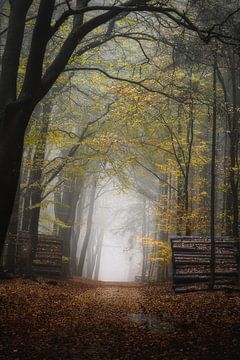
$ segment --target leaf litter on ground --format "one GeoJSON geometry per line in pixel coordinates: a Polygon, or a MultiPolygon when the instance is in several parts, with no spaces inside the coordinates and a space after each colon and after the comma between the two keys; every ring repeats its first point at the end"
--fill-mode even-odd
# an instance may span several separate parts
{"type": "Polygon", "coordinates": [[[36,282],[28,280],[15,279],[0,282],[0,360],[25,360],[40,359],[58,360],[73,359],[79,360],[97,359],[101,360],[116,359],[163,359],[190,360],[207,359],[236,360],[240,359],[240,298],[239,293],[214,292],[202,292],[177,295],[172,292],[170,284],[153,285],[118,284],[97,282],[80,279],[74,279],[70,281],[51,281],[43,280],[36,282]]]}

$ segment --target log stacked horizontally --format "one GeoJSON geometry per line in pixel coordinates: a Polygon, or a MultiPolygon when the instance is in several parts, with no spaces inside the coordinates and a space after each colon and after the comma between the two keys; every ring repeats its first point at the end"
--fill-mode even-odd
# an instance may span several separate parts
{"type": "MultiPolygon", "coordinates": [[[[209,237],[186,236],[184,237],[173,237],[171,239],[173,270],[173,288],[175,292],[184,292],[208,289],[210,280],[211,243],[209,237]]],[[[237,243],[229,237],[215,237],[215,283],[214,288],[219,289],[226,287],[234,286],[237,282],[238,278],[238,256],[237,243]]]]}
{"type": "MultiPolygon", "coordinates": [[[[62,242],[57,236],[53,235],[43,234],[39,234],[37,244],[37,250],[35,258],[33,262],[33,269],[35,274],[40,276],[51,277],[55,277],[57,278],[61,276],[62,262],[62,242]]],[[[17,240],[17,263],[19,267],[21,272],[24,272],[24,267],[26,266],[27,256],[28,258],[29,245],[32,235],[28,232],[23,231],[18,233],[17,240]]]]}

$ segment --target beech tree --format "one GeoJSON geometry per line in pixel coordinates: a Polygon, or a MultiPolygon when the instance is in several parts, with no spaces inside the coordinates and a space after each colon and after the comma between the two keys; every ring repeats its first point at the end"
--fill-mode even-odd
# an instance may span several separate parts
{"type": "Polygon", "coordinates": [[[6,4],[9,13],[8,22],[0,35],[5,36],[0,83],[0,211],[1,215],[0,234],[0,255],[2,251],[5,238],[9,224],[18,183],[23,150],[25,132],[34,109],[49,91],[65,68],[77,47],[82,45],[77,53],[78,58],[85,52],[98,46],[114,37],[113,29],[118,19],[132,12],[140,11],[163,15],[178,25],[196,32],[202,40],[208,42],[214,37],[222,37],[229,40],[229,36],[219,35],[214,26],[209,29],[201,29],[190,20],[184,12],[172,6],[170,2],[160,1],[153,4],[147,1],[131,0],[125,3],[91,6],[88,1],[82,0],[73,1],[41,0],[34,2],[30,0],[9,0],[6,4]],[[48,52],[49,45],[71,16],[76,20],[70,24],[70,30],[64,37],[58,40],[57,52],[50,58],[48,52]],[[24,57],[26,61],[23,72],[20,68],[21,56],[23,49],[26,26],[30,20],[34,22],[34,27],[28,26],[28,36],[31,40],[30,44],[24,50],[24,57]],[[107,23],[109,24],[100,35],[96,35],[96,29],[107,23]],[[87,44],[83,42],[89,34],[93,35],[87,44]],[[20,69],[24,76],[20,76],[20,69]],[[85,19],[86,12],[89,16],[85,19]]]}
{"type": "MultiPolygon", "coordinates": [[[[56,0],[40,1],[34,27],[31,34],[32,38],[27,60],[24,81],[20,85],[18,76],[20,59],[23,43],[27,14],[33,4],[32,0],[15,0],[10,2],[10,12],[7,33],[2,62],[0,85],[0,121],[1,125],[0,140],[0,212],[2,216],[0,228],[0,255],[2,251],[10,219],[17,187],[22,157],[25,132],[32,113],[37,104],[49,91],[67,64],[77,46],[85,36],[99,26],[107,22],[122,12],[123,8],[106,7],[107,11],[93,17],[84,23],[83,18],[78,20],[63,43],[59,51],[48,68],[44,71],[44,61],[48,44],[53,37],[70,15],[75,15],[77,11],[71,9],[68,1],[62,3],[69,5],[64,10],[61,16],[52,24],[55,9],[58,4],[56,0]]],[[[91,10],[98,10],[98,7],[85,7],[78,11],[79,15],[91,10]]],[[[77,1],[77,8],[86,5],[84,1],[77,1]]],[[[100,6],[100,10],[105,8],[100,6]]]]}

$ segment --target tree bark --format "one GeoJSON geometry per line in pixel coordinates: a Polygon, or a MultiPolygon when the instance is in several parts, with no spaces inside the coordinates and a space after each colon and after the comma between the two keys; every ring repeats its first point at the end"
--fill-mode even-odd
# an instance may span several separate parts
{"type": "Polygon", "coordinates": [[[5,48],[2,59],[2,68],[0,84],[0,119],[2,123],[4,120],[4,114],[6,110],[5,107],[12,102],[16,101],[17,83],[17,78],[19,63],[20,54],[21,52],[27,12],[30,7],[32,3],[32,0],[16,0],[11,3],[10,17],[9,19],[7,36],[5,48]]]}
{"type": "Polygon", "coordinates": [[[78,267],[78,275],[81,276],[83,275],[83,269],[86,256],[87,249],[90,239],[92,223],[94,209],[96,190],[96,184],[95,181],[91,188],[90,197],[89,208],[87,222],[86,232],[83,243],[80,256],[78,267]]]}
{"type": "Polygon", "coordinates": [[[215,256],[215,203],[216,171],[216,142],[217,120],[217,76],[216,78],[217,61],[216,54],[213,56],[215,57],[213,69],[213,105],[212,128],[212,146],[211,169],[211,201],[210,224],[210,228],[211,248],[210,271],[210,278],[209,289],[213,290],[215,282],[215,261],[216,263],[215,256]]]}
{"type": "Polygon", "coordinates": [[[8,272],[13,273],[15,272],[16,255],[17,247],[17,236],[18,232],[19,214],[20,191],[20,186],[18,186],[18,190],[15,199],[14,207],[11,218],[7,239],[7,244],[8,244],[7,248],[6,269],[8,272]]]}
{"type": "Polygon", "coordinates": [[[38,241],[38,231],[41,206],[42,197],[44,189],[42,185],[43,167],[43,162],[45,158],[46,147],[47,141],[47,133],[49,125],[50,117],[51,117],[52,103],[47,101],[43,106],[42,111],[42,123],[40,129],[41,136],[38,142],[36,147],[35,152],[33,159],[33,165],[30,171],[29,183],[30,199],[31,208],[30,211],[29,224],[28,228],[30,233],[31,242],[30,247],[29,272],[33,271],[32,270],[32,264],[36,254],[38,241]]]}
{"type": "Polygon", "coordinates": [[[237,65],[235,59],[235,54],[233,54],[232,59],[231,69],[232,87],[232,92],[233,110],[231,127],[229,136],[230,138],[230,182],[232,194],[232,205],[233,213],[232,232],[233,236],[238,240],[239,234],[239,212],[238,208],[239,204],[239,196],[238,192],[239,184],[238,153],[239,137],[239,112],[238,108],[239,104],[238,97],[240,94],[240,92],[238,88],[240,84],[239,79],[239,68],[237,71],[237,65]]]}
{"type": "Polygon", "coordinates": [[[101,230],[97,240],[96,260],[96,263],[94,273],[94,280],[99,280],[99,276],[101,260],[102,248],[104,236],[104,234],[103,230],[101,230]]]}
{"type": "Polygon", "coordinates": [[[62,241],[63,247],[63,256],[62,275],[65,279],[70,276],[70,251],[71,237],[73,233],[72,231],[74,224],[77,202],[78,202],[79,196],[81,189],[78,182],[76,177],[74,175],[71,180],[70,184],[65,184],[64,186],[63,193],[61,197],[62,206],[59,212],[59,219],[64,222],[67,227],[66,228],[60,227],[59,230],[59,236],[62,241]]]}
{"type": "Polygon", "coordinates": [[[78,181],[80,189],[80,192],[78,202],[76,208],[74,225],[72,226],[71,239],[71,243],[70,262],[70,266],[72,275],[76,275],[77,273],[77,254],[78,242],[81,230],[82,221],[83,209],[85,202],[85,197],[86,193],[84,190],[84,183],[82,178],[78,181]]]}
{"type": "Polygon", "coordinates": [[[45,55],[47,43],[53,34],[50,27],[51,15],[53,8],[54,0],[49,1],[41,0],[33,35],[23,89],[20,93],[20,98],[16,98],[19,61],[22,48],[23,37],[25,28],[26,15],[32,3],[32,0],[16,0],[12,2],[9,21],[7,38],[2,60],[2,69],[0,83],[0,200],[0,213],[2,214],[0,228],[0,257],[2,252],[10,220],[19,178],[23,149],[24,137],[25,131],[31,115],[36,105],[48,92],[66,66],[76,47],[85,36],[94,29],[107,22],[122,11],[118,9],[108,11],[91,19],[85,23],[74,28],[67,38],[59,53],[53,62],[49,67],[44,76],[42,78],[43,60],[45,55]],[[49,13],[45,14],[44,9],[49,9],[49,13]]]}
{"type": "Polygon", "coordinates": [[[147,228],[146,209],[146,200],[144,197],[142,204],[142,248],[143,254],[142,269],[142,273],[141,275],[143,283],[146,279],[146,275],[147,259],[147,249],[145,244],[144,243],[144,237],[148,236],[147,235],[147,228]]]}
{"type": "Polygon", "coordinates": [[[5,239],[10,221],[19,179],[23,148],[25,130],[33,109],[26,108],[28,109],[19,108],[21,109],[9,109],[5,120],[4,126],[2,125],[0,133],[0,210],[1,215],[0,230],[0,256],[3,249],[5,239]]]}

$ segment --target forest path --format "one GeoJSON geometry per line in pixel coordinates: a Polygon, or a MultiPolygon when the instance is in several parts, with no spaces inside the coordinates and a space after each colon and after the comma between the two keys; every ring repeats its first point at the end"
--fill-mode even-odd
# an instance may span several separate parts
{"type": "Polygon", "coordinates": [[[132,282],[106,281],[90,280],[86,278],[80,277],[74,277],[70,280],[73,282],[77,284],[81,284],[89,286],[102,287],[100,286],[107,287],[125,287],[129,288],[136,287],[142,287],[146,285],[145,283],[137,282],[132,282]]]}
{"type": "Polygon", "coordinates": [[[240,320],[238,316],[240,309],[240,301],[239,294],[226,294],[221,292],[174,295],[169,285],[151,286],[146,286],[139,284],[124,284],[92,282],[82,279],[76,279],[66,282],[41,281],[37,282],[18,279],[0,282],[0,360],[65,360],[69,359],[78,360],[111,360],[158,359],[195,360],[206,359],[236,360],[240,358],[240,320]]]}

